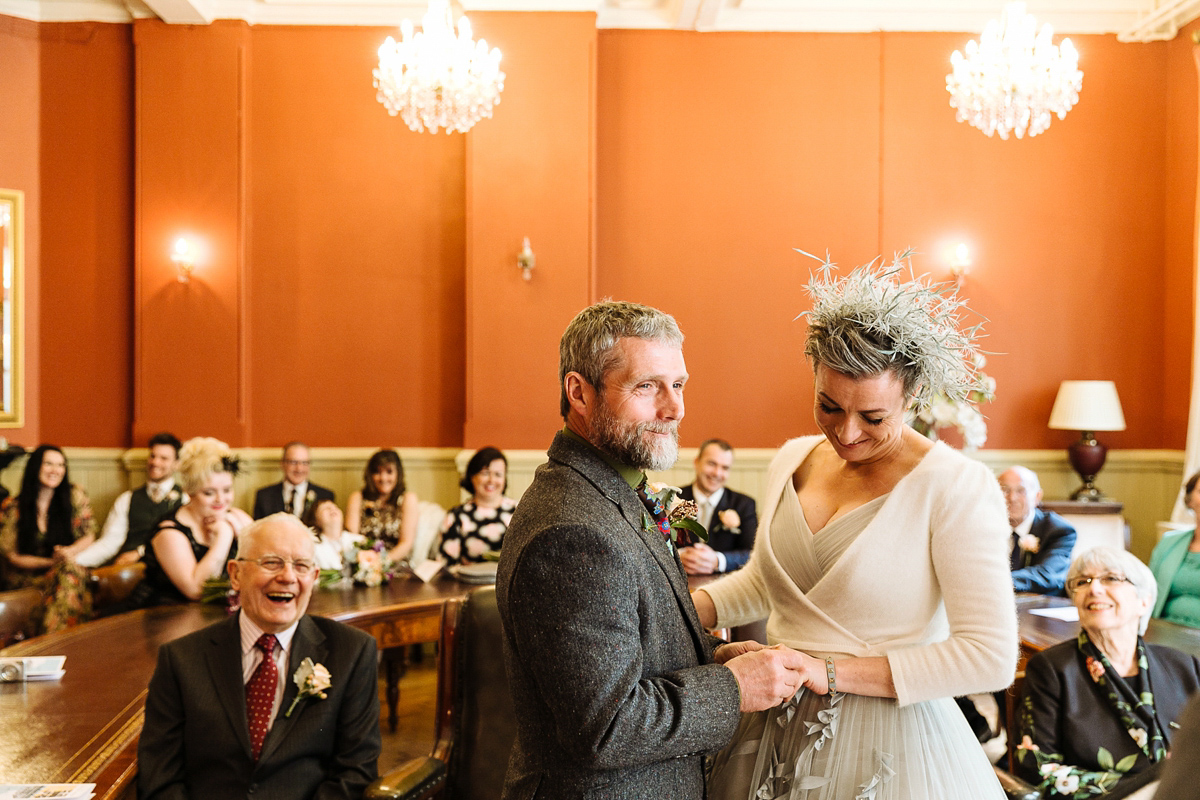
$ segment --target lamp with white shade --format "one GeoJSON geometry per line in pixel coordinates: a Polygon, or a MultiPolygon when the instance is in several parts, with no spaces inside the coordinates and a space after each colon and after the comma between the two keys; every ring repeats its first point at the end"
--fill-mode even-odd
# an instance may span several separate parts
{"type": "Polygon", "coordinates": [[[1096,502],[1106,499],[1093,482],[1105,463],[1107,447],[1095,439],[1095,431],[1122,431],[1127,427],[1115,385],[1112,381],[1088,380],[1068,380],[1061,383],[1051,414],[1048,427],[1052,429],[1081,431],[1081,438],[1068,448],[1069,462],[1082,479],[1083,485],[1071,495],[1071,500],[1096,502]]]}

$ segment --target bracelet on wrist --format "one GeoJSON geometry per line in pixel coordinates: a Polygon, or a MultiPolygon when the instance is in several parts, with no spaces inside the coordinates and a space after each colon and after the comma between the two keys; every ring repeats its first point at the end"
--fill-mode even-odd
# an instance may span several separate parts
{"type": "Polygon", "coordinates": [[[827,673],[828,689],[829,694],[831,695],[835,694],[837,690],[836,681],[836,676],[833,657],[826,657],[825,661],[827,673]]]}

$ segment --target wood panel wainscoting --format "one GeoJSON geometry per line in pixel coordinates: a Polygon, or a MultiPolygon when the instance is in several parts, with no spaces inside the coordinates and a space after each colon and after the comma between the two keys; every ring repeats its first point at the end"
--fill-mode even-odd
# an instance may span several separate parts
{"type": "MultiPolygon", "coordinates": [[[[1184,454],[1175,450],[1112,450],[1097,483],[1109,497],[1124,504],[1124,515],[1131,528],[1130,550],[1145,562],[1159,537],[1159,523],[1169,518],[1182,483],[1184,454]]],[[[100,524],[120,492],[145,482],[145,448],[66,448],[72,481],[87,490],[100,524]]],[[[404,465],[407,484],[419,497],[449,509],[467,497],[457,484],[473,451],[456,448],[397,448],[404,465]]],[[[1066,498],[1078,486],[1078,478],[1067,462],[1064,450],[987,450],[968,454],[998,472],[1018,463],[1038,473],[1047,500],[1066,498]]],[[[343,507],[351,492],[362,487],[362,470],[375,448],[312,448],[311,480],[334,490],[343,507]]],[[[235,504],[250,511],[256,488],[280,481],[279,448],[246,448],[237,450],[245,467],[235,481],[235,504]]],[[[765,489],[766,474],[774,448],[738,449],[727,485],[755,498],[761,505],[765,489]]],[[[509,450],[509,495],[518,499],[531,483],[536,468],[546,460],[544,450],[509,450]]],[[[691,482],[696,448],[681,448],[677,467],[652,476],[677,486],[691,482]]],[[[14,493],[18,490],[25,460],[18,459],[0,475],[0,481],[14,493]]]]}

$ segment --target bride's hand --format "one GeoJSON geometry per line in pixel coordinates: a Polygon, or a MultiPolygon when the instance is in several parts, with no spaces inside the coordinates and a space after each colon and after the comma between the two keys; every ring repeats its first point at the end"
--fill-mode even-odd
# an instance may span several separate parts
{"type": "Polygon", "coordinates": [[[740,641],[721,645],[716,648],[713,653],[713,662],[717,664],[723,664],[729,660],[743,654],[763,649],[764,645],[756,641],[740,641]]]}

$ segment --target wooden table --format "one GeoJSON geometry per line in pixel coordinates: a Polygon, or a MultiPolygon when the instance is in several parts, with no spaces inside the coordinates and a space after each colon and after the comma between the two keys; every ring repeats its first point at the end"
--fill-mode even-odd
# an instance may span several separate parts
{"type": "MultiPolygon", "coordinates": [[[[4,782],[96,782],[98,798],[120,798],[130,791],[136,774],[136,741],[141,729],[146,688],[153,673],[160,645],[226,617],[225,609],[217,606],[193,604],[142,610],[95,621],[0,650],[2,656],[66,655],[66,673],[60,680],[0,685],[0,775],[4,782]]],[[[473,586],[441,576],[426,584],[414,579],[392,581],[388,586],[370,589],[362,587],[315,590],[310,607],[311,613],[337,619],[372,634],[383,648],[438,640],[445,600],[462,595],[473,586]]]]}
{"type": "MultiPolygon", "coordinates": [[[[1067,598],[1019,593],[1017,599],[1021,653],[1021,669],[1028,657],[1061,642],[1076,637],[1080,629],[1079,623],[1043,617],[1030,613],[1034,609],[1073,606],[1067,598]]],[[[1173,648],[1200,657],[1200,631],[1160,619],[1151,619],[1144,638],[1148,642],[1173,648]]]]}

